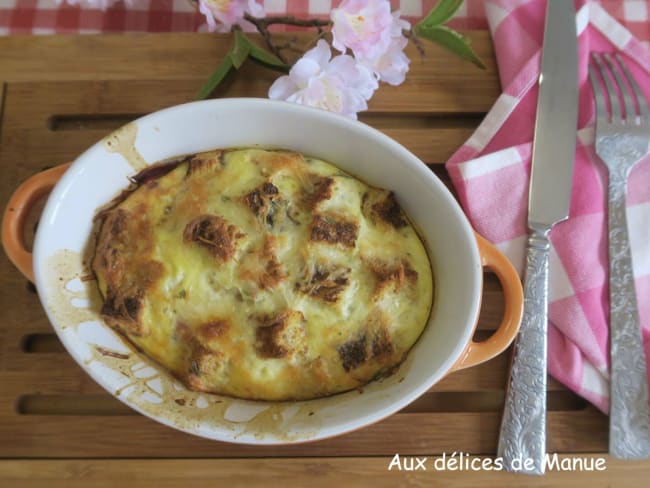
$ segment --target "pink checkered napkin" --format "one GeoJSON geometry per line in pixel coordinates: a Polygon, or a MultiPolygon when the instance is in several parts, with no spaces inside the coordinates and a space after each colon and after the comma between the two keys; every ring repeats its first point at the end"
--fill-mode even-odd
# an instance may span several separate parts
{"type": "MultiPolygon", "coordinates": [[[[549,309],[549,373],[605,412],[608,412],[608,317],[609,313],[606,208],[607,172],[594,151],[594,110],[591,89],[587,77],[588,56],[590,51],[620,51],[646,95],[650,100],[650,51],[603,9],[598,3],[581,0],[576,2],[579,45],[580,104],[574,179],[569,220],[556,226],[551,233],[549,309]]],[[[485,8],[496,51],[503,92],[476,132],[448,161],[447,166],[463,207],[476,230],[497,245],[522,272],[525,261],[526,224],[531,152],[538,91],[537,87],[546,2],[542,0],[487,0],[485,8]]],[[[630,176],[628,188],[628,219],[640,316],[645,344],[646,357],[650,357],[650,156],[637,165],[630,176]]]]}

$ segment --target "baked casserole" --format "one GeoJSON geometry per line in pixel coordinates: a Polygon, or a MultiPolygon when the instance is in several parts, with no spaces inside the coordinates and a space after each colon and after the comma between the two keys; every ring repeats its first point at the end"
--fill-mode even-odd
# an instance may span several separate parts
{"type": "Polygon", "coordinates": [[[99,214],[99,228],[92,265],[103,300],[102,315],[106,323],[121,333],[150,357],[167,368],[191,389],[249,399],[268,400],[299,400],[326,396],[356,388],[395,370],[417,340],[428,321],[433,299],[433,274],[424,245],[391,192],[374,188],[328,163],[293,152],[250,148],[212,151],[152,165],[133,178],[134,185],[99,214]]]}

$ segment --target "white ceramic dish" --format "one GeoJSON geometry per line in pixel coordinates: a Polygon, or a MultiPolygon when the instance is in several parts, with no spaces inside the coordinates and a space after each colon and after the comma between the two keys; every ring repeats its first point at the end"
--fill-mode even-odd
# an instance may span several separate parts
{"type": "Polygon", "coordinates": [[[427,390],[449,372],[485,361],[504,350],[516,335],[522,312],[521,284],[512,266],[495,249],[474,234],[453,196],[425,165],[401,145],[364,124],[320,110],[280,102],[252,99],[227,99],[191,103],[156,112],[125,126],[87,150],[67,169],[59,167],[31,178],[17,190],[8,206],[3,225],[3,243],[9,256],[25,275],[34,279],[43,305],[54,328],[70,355],[105,389],[130,406],[155,420],[190,433],[223,441],[263,444],[299,442],[334,436],[373,423],[400,410],[427,390]],[[329,161],[375,186],[393,190],[403,208],[424,236],[433,267],[436,285],[434,306],[427,328],[399,370],[389,378],[369,384],[362,390],[304,402],[276,403],[253,402],[191,392],[103,324],[98,312],[98,296],[94,282],[81,279],[89,271],[81,264],[92,234],[93,218],[99,208],[117,195],[140,167],[166,158],[218,148],[251,146],[274,147],[294,150],[329,161]],[[505,317],[499,328],[488,341],[478,344],[471,341],[479,313],[484,265],[493,268],[501,280],[506,297],[505,317]],[[42,214],[32,256],[24,248],[19,234],[27,207],[57,181],[42,214]]]}

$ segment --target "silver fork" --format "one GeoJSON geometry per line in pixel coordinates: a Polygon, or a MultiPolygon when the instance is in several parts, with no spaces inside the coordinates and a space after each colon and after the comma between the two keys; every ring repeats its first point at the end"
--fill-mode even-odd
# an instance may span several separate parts
{"type": "Polygon", "coordinates": [[[612,456],[624,459],[636,459],[650,457],[650,408],[648,402],[648,380],[638,311],[626,214],[626,187],[628,175],[635,164],[647,154],[650,148],[650,121],[647,103],[639,87],[618,53],[613,55],[593,53],[589,69],[589,75],[596,103],[596,131],[595,146],[596,152],[607,168],[609,173],[608,196],[609,283],[610,291],[610,412],[609,451],[612,456]],[[605,87],[604,92],[595,71],[598,70],[605,87]],[[614,85],[623,98],[622,107],[614,85]],[[610,111],[607,110],[605,92],[609,101],[610,111]]]}

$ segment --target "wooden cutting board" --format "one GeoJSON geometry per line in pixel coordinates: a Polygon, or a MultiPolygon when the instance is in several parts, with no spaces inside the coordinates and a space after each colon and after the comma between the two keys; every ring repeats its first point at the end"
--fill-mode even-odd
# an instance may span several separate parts
{"type": "MultiPolygon", "coordinates": [[[[393,454],[428,456],[456,453],[494,455],[507,375],[508,353],[475,368],[452,374],[403,411],[377,424],[344,436],[305,445],[278,447],[241,446],[210,441],[175,431],[135,413],[101,389],[66,353],[49,324],[34,290],[2,254],[0,258],[0,447],[0,478],[11,481],[6,486],[30,486],[47,482],[54,486],[111,486],[121,479],[130,479],[128,487],[155,481],[158,486],[173,486],[187,475],[196,483],[225,481],[258,482],[307,482],[322,486],[354,480],[360,476],[373,485],[390,486],[407,481],[423,485],[440,484],[502,486],[510,482],[538,486],[575,480],[595,485],[650,475],[650,462],[622,463],[607,458],[608,471],[601,473],[550,472],[545,478],[519,478],[505,473],[475,472],[387,472],[393,454]]],[[[161,34],[147,35],[0,38],[0,202],[3,206],[17,185],[36,172],[70,160],[112,130],[144,114],[193,99],[200,86],[228,48],[228,37],[204,34],[161,34]]],[[[417,155],[449,186],[443,163],[473,131],[501,92],[488,33],[470,33],[475,47],[487,66],[484,72],[432,46],[424,59],[411,49],[412,66],[406,82],[398,87],[383,86],[371,101],[370,110],[359,118],[396,139],[417,155]]],[[[549,381],[548,450],[569,456],[585,453],[599,455],[607,450],[607,417],[553,380],[549,381]]],[[[277,74],[248,64],[236,76],[226,81],[215,93],[214,97],[264,96],[277,74]]],[[[487,272],[478,335],[486,338],[499,322],[502,311],[501,289],[495,277],[487,272]]],[[[30,227],[26,240],[34,238],[30,227]]],[[[36,224],[38,208],[31,219],[36,224]]]]}

